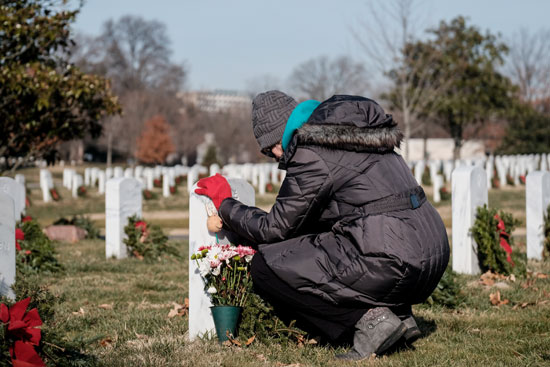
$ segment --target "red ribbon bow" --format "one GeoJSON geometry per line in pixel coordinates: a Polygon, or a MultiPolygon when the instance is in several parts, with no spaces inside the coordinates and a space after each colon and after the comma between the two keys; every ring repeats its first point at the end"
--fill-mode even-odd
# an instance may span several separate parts
{"type": "Polygon", "coordinates": [[[7,333],[12,339],[16,339],[13,346],[10,347],[10,353],[13,367],[46,367],[44,362],[35,350],[33,346],[38,346],[41,338],[41,330],[36,327],[43,325],[37,310],[35,307],[27,312],[25,312],[30,302],[30,298],[26,298],[16,303],[9,308],[4,304],[0,304],[0,321],[7,325],[7,333]]]}
{"type": "Polygon", "coordinates": [[[496,213],[494,218],[498,220],[497,229],[498,230],[499,230],[500,241],[500,245],[504,250],[507,254],[507,260],[512,266],[516,266],[515,265],[511,257],[512,251],[512,249],[510,245],[507,240],[510,236],[505,230],[505,225],[503,221],[496,213]]]}

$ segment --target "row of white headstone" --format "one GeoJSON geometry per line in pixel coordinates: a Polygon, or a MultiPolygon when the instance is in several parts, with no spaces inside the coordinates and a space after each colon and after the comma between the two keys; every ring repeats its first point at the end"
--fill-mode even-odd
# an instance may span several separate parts
{"type": "Polygon", "coordinates": [[[494,176],[495,170],[501,187],[507,186],[507,176],[509,175],[516,186],[521,183],[520,178],[536,170],[544,171],[548,171],[550,166],[550,154],[532,154],[528,155],[514,155],[490,156],[486,158],[474,160],[449,160],[445,161],[439,160],[421,160],[409,163],[409,167],[413,170],[415,178],[419,184],[422,184],[422,177],[427,166],[428,167],[431,181],[435,187],[437,181],[443,178],[449,183],[452,179],[451,175],[454,169],[463,166],[478,166],[484,168],[486,174],[487,186],[491,188],[491,182],[494,176]],[[444,176],[438,178],[441,171],[444,176]]]}
{"type": "MultiPolygon", "coordinates": [[[[99,194],[105,193],[106,182],[112,178],[136,178],[141,184],[142,190],[152,190],[154,186],[154,181],[162,178],[162,190],[164,198],[171,196],[171,187],[175,186],[176,177],[187,176],[187,189],[189,193],[194,183],[200,175],[222,173],[227,176],[246,180],[256,187],[260,194],[266,194],[267,183],[278,184],[283,181],[286,172],[278,169],[278,164],[263,163],[265,164],[229,164],[222,168],[217,164],[212,164],[209,168],[198,165],[190,167],[179,165],[172,167],[166,167],[162,166],[150,167],[137,166],[133,168],[114,167],[103,170],[96,167],[85,168],[83,177],[72,168],[64,168],[63,173],[63,186],[72,191],[73,198],[78,196],[78,189],[81,185],[94,187],[97,185],[99,194]]],[[[53,186],[50,173],[48,185],[44,185],[45,195],[49,199],[49,191],[53,186]]]]}

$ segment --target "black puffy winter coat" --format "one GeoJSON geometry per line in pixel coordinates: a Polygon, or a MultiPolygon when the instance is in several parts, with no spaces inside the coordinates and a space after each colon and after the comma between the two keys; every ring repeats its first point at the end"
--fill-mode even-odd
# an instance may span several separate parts
{"type": "Polygon", "coordinates": [[[225,199],[221,204],[219,212],[226,228],[257,244],[268,265],[280,278],[299,291],[311,293],[337,304],[358,303],[392,306],[422,302],[429,296],[441,278],[449,259],[449,247],[445,227],[438,213],[423,195],[403,158],[394,152],[394,148],[399,146],[402,135],[396,124],[377,103],[367,98],[351,96],[334,96],[318,106],[305,125],[296,131],[280,162],[280,168],[288,171],[271,212],[247,206],[232,198],[225,199]],[[404,197],[408,199],[416,187],[414,203],[407,207],[387,208],[404,197]],[[379,203],[385,203],[381,213],[372,210],[379,203]]]}

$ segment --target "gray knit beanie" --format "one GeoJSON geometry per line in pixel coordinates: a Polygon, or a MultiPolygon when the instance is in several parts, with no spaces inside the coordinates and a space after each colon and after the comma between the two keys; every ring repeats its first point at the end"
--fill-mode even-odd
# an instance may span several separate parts
{"type": "Polygon", "coordinates": [[[282,138],[286,125],[287,121],[295,107],[297,106],[297,102],[291,97],[277,90],[272,90],[257,95],[252,102],[252,122],[254,134],[261,149],[268,148],[280,142],[282,138]]]}

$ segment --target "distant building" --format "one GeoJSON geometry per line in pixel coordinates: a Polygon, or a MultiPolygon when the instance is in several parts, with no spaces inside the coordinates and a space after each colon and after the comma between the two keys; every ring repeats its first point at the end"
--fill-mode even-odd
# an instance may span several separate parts
{"type": "Polygon", "coordinates": [[[237,91],[217,90],[211,91],[199,91],[183,92],[178,95],[184,102],[186,106],[191,106],[200,110],[208,112],[221,112],[233,109],[242,108],[251,108],[252,101],[250,97],[237,91]]]}

